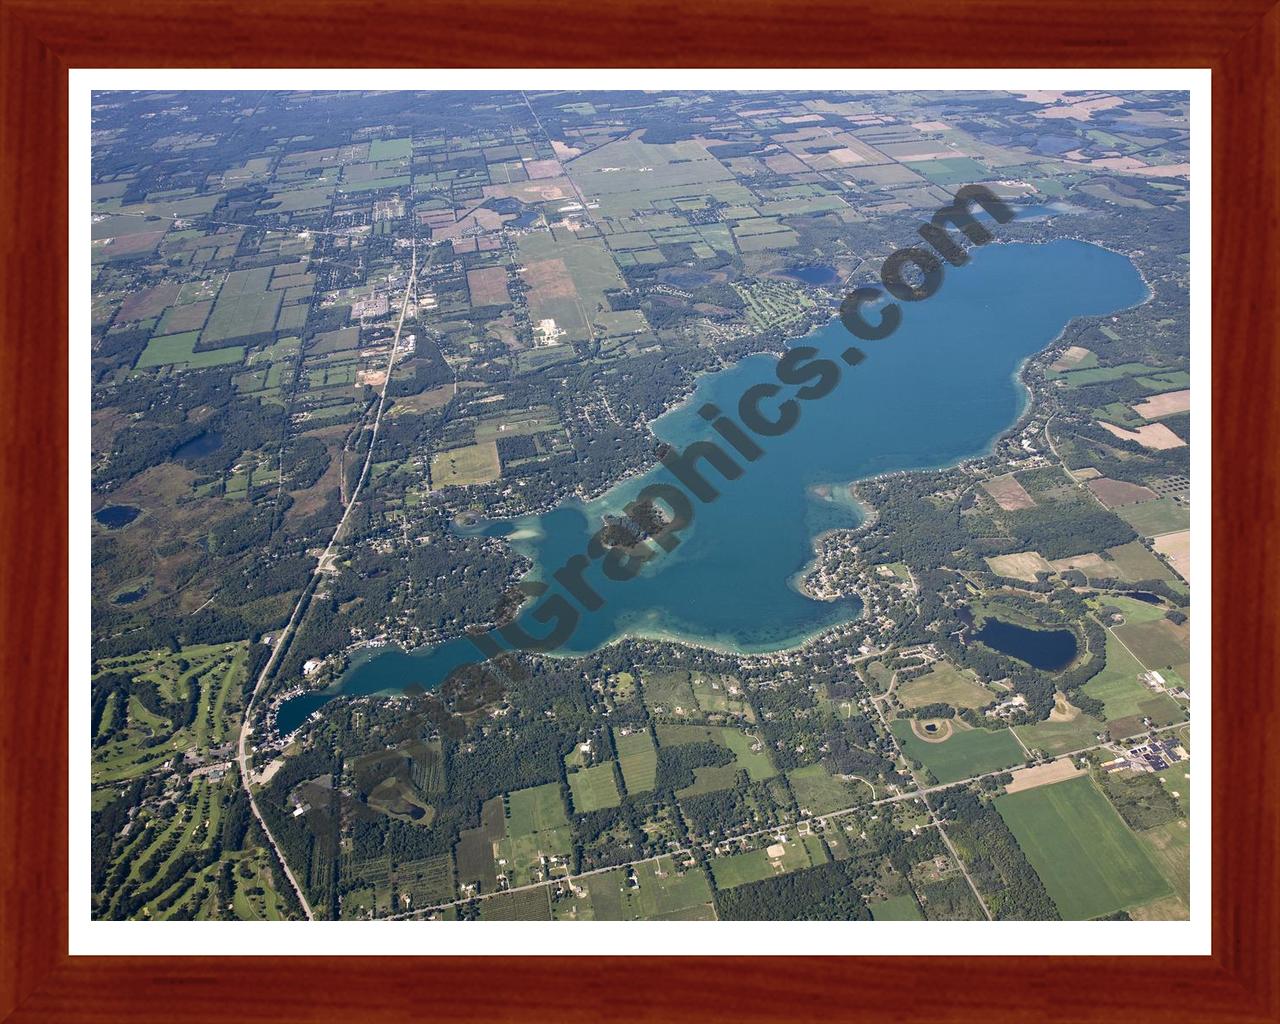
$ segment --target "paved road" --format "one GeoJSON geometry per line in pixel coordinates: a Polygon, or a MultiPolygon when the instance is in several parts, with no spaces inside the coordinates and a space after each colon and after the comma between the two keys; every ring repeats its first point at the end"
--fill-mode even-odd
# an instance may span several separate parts
{"type": "Polygon", "coordinates": [[[411,269],[405,289],[391,352],[362,472],[327,545],[298,601],[284,630],[279,634],[270,657],[260,673],[246,707],[238,740],[237,760],[242,784],[248,796],[251,810],[291,885],[308,920],[314,920],[313,909],[259,808],[251,782],[248,761],[248,742],[252,727],[252,711],[290,637],[305,613],[317,582],[357,500],[370,468],[396,358],[410,294],[416,281],[417,259],[415,238],[413,247],[411,269]]]}

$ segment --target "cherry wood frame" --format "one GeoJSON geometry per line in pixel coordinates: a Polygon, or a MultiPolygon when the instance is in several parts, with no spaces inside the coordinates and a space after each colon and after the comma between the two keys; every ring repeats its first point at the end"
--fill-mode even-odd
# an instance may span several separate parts
{"type": "Polygon", "coordinates": [[[858,0],[741,0],[732,7],[667,0],[506,0],[469,4],[399,0],[223,0],[0,0],[0,72],[5,76],[0,141],[0,203],[3,340],[0,351],[0,1014],[10,1021],[397,1020],[426,1015],[465,1020],[680,1020],[1109,1021],[1140,1014],[1166,1021],[1280,1021],[1277,864],[1276,524],[1277,490],[1277,229],[1280,168],[1276,129],[1280,58],[1280,9],[1269,0],[928,0],[889,6],[858,0]],[[1210,957],[981,958],[476,958],[435,961],[404,958],[69,957],[67,951],[67,297],[67,69],[74,67],[444,67],[463,66],[1208,67],[1213,69],[1214,438],[1214,949],[1210,957]]]}

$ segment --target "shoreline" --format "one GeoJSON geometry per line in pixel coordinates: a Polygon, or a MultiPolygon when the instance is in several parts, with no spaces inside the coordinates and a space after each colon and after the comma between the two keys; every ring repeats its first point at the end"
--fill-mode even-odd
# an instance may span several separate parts
{"type": "MultiPolygon", "coordinates": [[[[867,503],[857,490],[859,484],[893,476],[949,470],[991,456],[1001,442],[1024,426],[1041,396],[1025,378],[1027,367],[1060,343],[1067,329],[1080,317],[1072,317],[1059,332],[1036,351],[1022,358],[1011,374],[1012,381],[1021,388],[1021,404],[1013,423],[990,439],[981,450],[933,465],[883,472],[851,480],[810,485],[810,497],[832,499],[821,494],[822,489],[846,491],[862,518],[855,526],[827,528],[811,536],[811,557],[786,581],[793,590],[816,603],[858,602],[858,608],[851,617],[830,625],[818,627],[796,639],[754,651],[708,637],[698,637],[662,629],[629,628],[590,651],[544,652],[542,656],[579,659],[624,642],[650,642],[670,644],[744,659],[803,650],[828,633],[854,623],[861,617],[864,605],[856,594],[829,598],[814,596],[805,583],[820,560],[822,544],[832,537],[870,529],[879,522],[879,510],[867,503]]],[[[1145,274],[1132,255],[1085,238],[1065,236],[1033,242],[996,239],[996,244],[1042,245],[1064,240],[1093,245],[1126,259],[1138,273],[1146,292],[1142,300],[1106,313],[1086,314],[1085,318],[1115,315],[1151,302],[1155,294],[1145,274]]],[[[695,378],[687,393],[671,400],[662,413],[647,422],[651,433],[660,441],[652,425],[692,401],[705,374],[695,378]]],[[[575,494],[567,498],[584,509],[630,479],[650,471],[653,466],[632,470],[610,483],[601,493],[587,500],[575,494]]],[[[391,642],[382,645],[412,656],[435,649],[466,634],[410,649],[391,642]]],[[[784,350],[839,320],[835,315],[792,340],[784,350]]],[[[711,373],[741,365],[743,359],[774,353],[754,352],[711,373]]],[[[494,538],[508,543],[512,551],[531,561],[507,535],[494,538]]],[[[545,515],[546,511],[531,512],[506,520],[510,522],[545,515]]],[[[564,498],[547,511],[565,504],[564,498]]],[[[342,696],[340,688],[333,696],[342,696]]]]}

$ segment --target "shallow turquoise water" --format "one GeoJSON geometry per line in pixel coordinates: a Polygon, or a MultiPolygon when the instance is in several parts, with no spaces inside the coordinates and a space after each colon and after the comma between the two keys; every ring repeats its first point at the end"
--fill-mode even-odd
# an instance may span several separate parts
{"type": "MultiPolygon", "coordinates": [[[[764,452],[754,463],[733,455],[743,474],[731,481],[702,464],[720,498],[706,504],[694,500],[695,518],[672,553],[659,555],[629,581],[608,581],[595,561],[583,577],[603,603],[592,611],[565,597],[579,619],[559,654],[588,653],[624,635],[673,638],[750,653],[783,649],[860,614],[859,601],[813,601],[795,589],[794,580],[812,558],[814,537],[825,529],[858,524],[860,512],[829,487],[889,472],[942,466],[982,453],[1018,419],[1028,396],[1015,377],[1023,360],[1047,346],[1074,316],[1104,314],[1137,305],[1148,295],[1144,282],[1128,258],[1086,243],[1063,240],[1042,244],[994,245],[975,251],[967,266],[947,269],[942,288],[926,301],[902,305],[902,326],[884,341],[857,343],[867,358],[851,368],[839,356],[854,340],[837,319],[793,345],[811,345],[840,366],[840,382],[828,396],[800,402],[798,424],[783,436],[753,438],[764,452]]],[[[606,513],[618,513],[648,482],[676,482],[666,467],[658,466],[589,503],[569,501],[546,514],[472,528],[505,537],[536,564],[532,576],[549,583],[548,597],[566,593],[550,574],[585,547],[606,513]]],[[[482,660],[466,638],[410,653],[386,650],[356,658],[336,691],[297,698],[281,707],[277,725],[287,732],[336,692],[362,694],[397,690],[414,683],[431,689],[458,665],[482,660]]],[[[753,384],[775,381],[775,357],[761,355],[701,379],[692,398],[653,423],[655,434],[678,448],[717,436],[697,410],[711,402],[737,419],[738,399],[753,384]]],[[[516,623],[533,635],[545,636],[550,627],[532,622],[533,603],[516,623]]],[[[783,384],[781,394],[760,404],[768,416],[797,389],[783,384]]]]}

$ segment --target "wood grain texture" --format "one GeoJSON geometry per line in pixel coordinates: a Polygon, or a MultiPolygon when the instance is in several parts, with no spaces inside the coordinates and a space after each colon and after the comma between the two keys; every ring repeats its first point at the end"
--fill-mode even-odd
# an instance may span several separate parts
{"type": "Polygon", "coordinates": [[[728,9],[674,2],[481,4],[282,0],[258,7],[240,2],[0,1],[0,56],[5,78],[0,146],[0,223],[3,227],[0,370],[0,575],[0,1018],[16,1021],[391,1021],[424,1016],[483,1021],[862,1020],[926,1021],[1274,1021],[1280,1019],[1277,773],[1277,416],[1280,166],[1276,137],[1280,12],[1255,0],[917,2],[909,6],[747,0],[728,9]],[[69,958],[66,954],[67,479],[66,74],[68,67],[191,66],[473,66],[1210,67],[1214,69],[1214,709],[1214,955],[1206,958],[1009,958],[593,959],[399,959],[69,958]]]}

